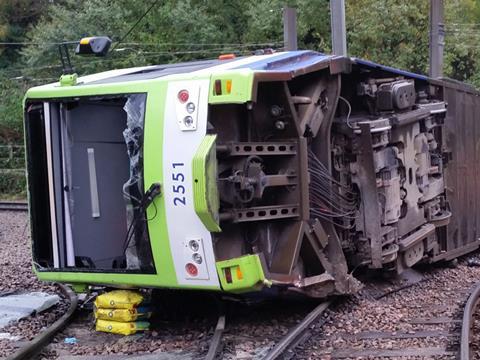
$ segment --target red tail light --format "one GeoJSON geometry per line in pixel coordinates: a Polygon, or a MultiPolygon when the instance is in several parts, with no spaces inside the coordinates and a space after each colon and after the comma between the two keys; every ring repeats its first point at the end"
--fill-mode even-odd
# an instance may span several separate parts
{"type": "Polygon", "coordinates": [[[178,98],[180,102],[184,103],[188,101],[189,97],[189,94],[187,90],[181,90],[178,94],[178,98]]]}
{"type": "Polygon", "coordinates": [[[227,283],[232,283],[232,278],[231,269],[229,268],[225,268],[224,270],[225,276],[227,283]]]}
{"type": "Polygon", "coordinates": [[[187,272],[190,276],[197,276],[198,274],[198,268],[192,263],[187,263],[185,267],[185,268],[187,272]]]}

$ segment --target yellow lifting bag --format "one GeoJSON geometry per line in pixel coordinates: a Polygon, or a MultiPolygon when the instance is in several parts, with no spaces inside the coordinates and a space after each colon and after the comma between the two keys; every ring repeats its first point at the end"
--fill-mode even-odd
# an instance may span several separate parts
{"type": "Polygon", "coordinates": [[[131,322],[121,322],[104,320],[98,319],[96,322],[96,331],[118,334],[123,335],[130,335],[134,334],[138,331],[149,330],[150,323],[145,321],[131,322]]]}
{"type": "Polygon", "coordinates": [[[140,320],[147,319],[151,316],[151,312],[148,312],[145,308],[125,309],[111,309],[95,308],[94,313],[96,319],[108,320],[124,322],[128,322],[140,320]]]}
{"type": "Polygon", "coordinates": [[[144,298],[139,292],[130,290],[114,290],[103,294],[96,297],[95,304],[96,308],[119,309],[133,309],[139,306],[143,302],[144,298]]]}

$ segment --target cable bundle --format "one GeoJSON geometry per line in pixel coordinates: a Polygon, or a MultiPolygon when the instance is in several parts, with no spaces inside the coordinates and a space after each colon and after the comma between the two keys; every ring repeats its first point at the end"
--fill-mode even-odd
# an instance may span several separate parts
{"type": "Polygon", "coordinates": [[[315,155],[313,151],[309,150],[308,156],[310,179],[309,191],[310,199],[310,213],[311,217],[325,220],[345,229],[351,228],[351,226],[343,225],[340,220],[353,220],[355,217],[355,213],[357,205],[357,194],[353,192],[351,187],[345,185],[336,180],[330,173],[328,169],[320,161],[315,155]]]}

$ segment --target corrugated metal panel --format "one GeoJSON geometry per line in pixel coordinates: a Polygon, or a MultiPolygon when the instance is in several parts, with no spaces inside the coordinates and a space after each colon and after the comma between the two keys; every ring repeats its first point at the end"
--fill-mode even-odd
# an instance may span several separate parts
{"type": "Polygon", "coordinates": [[[448,229],[447,250],[450,251],[464,247],[477,241],[479,237],[480,221],[480,127],[480,99],[477,94],[450,87],[447,84],[444,88],[444,98],[448,105],[447,115],[445,121],[444,132],[445,150],[451,152],[452,158],[446,168],[446,176],[447,196],[451,207],[452,217],[448,229]]]}

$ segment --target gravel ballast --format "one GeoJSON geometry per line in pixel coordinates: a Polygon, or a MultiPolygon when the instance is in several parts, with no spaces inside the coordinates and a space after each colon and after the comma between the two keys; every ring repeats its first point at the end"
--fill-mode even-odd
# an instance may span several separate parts
{"type": "Polygon", "coordinates": [[[0,340],[0,357],[4,357],[13,353],[16,349],[27,341],[31,340],[45,328],[52,324],[68,309],[68,304],[57,286],[38,281],[32,270],[32,264],[29,227],[28,229],[28,216],[26,212],[6,211],[0,211],[0,294],[18,294],[36,291],[59,295],[63,299],[60,303],[41,313],[33,315],[8,325],[0,330],[3,333],[7,333],[19,340],[13,341],[6,339],[0,340]]]}
{"type": "MultiPolygon", "coordinates": [[[[480,267],[470,267],[464,258],[456,267],[436,267],[423,269],[424,280],[410,287],[378,299],[372,298],[367,291],[363,291],[329,310],[325,315],[326,321],[322,326],[314,330],[315,335],[298,349],[297,357],[304,359],[328,359],[335,358],[356,359],[360,358],[377,359],[458,359],[459,339],[463,308],[472,288],[480,279],[480,267]],[[397,356],[385,357],[387,353],[397,356]],[[376,350],[378,356],[374,355],[376,350]]],[[[478,253],[467,257],[478,257],[478,253]]]]}
{"type": "MultiPolygon", "coordinates": [[[[296,347],[294,359],[328,359],[335,358],[358,359],[363,350],[366,355],[362,358],[374,359],[380,357],[367,354],[370,350],[389,351],[404,350],[404,356],[393,356],[388,359],[455,359],[458,350],[459,330],[463,307],[473,285],[480,280],[480,267],[468,267],[466,259],[479,257],[478,253],[462,259],[457,267],[427,267],[421,270],[424,280],[412,286],[377,299],[367,290],[349,298],[337,299],[334,306],[327,311],[320,322],[310,330],[313,337],[296,347]],[[436,352],[446,351],[444,355],[416,356],[409,353],[409,349],[436,352]]],[[[128,337],[95,332],[89,310],[80,311],[73,322],[44,350],[39,358],[56,359],[71,355],[146,354],[170,353],[195,358],[206,355],[216,321],[216,312],[211,309],[209,313],[201,309],[189,315],[189,301],[201,307],[203,300],[196,301],[193,296],[184,296],[173,311],[163,309],[168,316],[153,321],[152,330],[128,337]],[[64,343],[66,337],[73,337],[78,341],[74,344],[64,343]]],[[[311,302],[282,302],[273,300],[262,305],[250,307],[230,302],[226,310],[227,316],[222,355],[226,359],[259,359],[316,305],[311,302]]],[[[34,291],[61,294],[58,287],[38,281],[32,271],[29,233],[26,213],[0,211],[0,252],[0,294],[34,291]]],[[[24,319],[1,330],[17,337],[17,341],[0,339],[0,357],[8,355],[24,342],[30,340],[44,328],[48,327],[66,311],[68,304],[64,299],[60,304],[43,313],[24,319]]]]}

